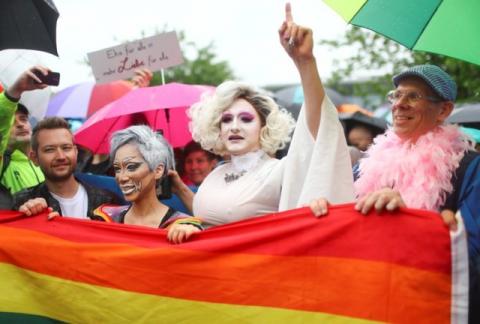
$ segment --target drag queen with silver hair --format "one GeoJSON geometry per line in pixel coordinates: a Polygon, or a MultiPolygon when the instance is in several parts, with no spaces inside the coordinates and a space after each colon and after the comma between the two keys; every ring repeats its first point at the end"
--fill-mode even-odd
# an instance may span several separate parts
{"type": "Polygon", "coordinates": [[[315,201],[316,206],[310,206],[317,216],[326,213],[327,201],[334,203],[352,202],[354,198],[352,172],[349,153],[343,131],[338,118],[336,109],[326,95],[319,76],[313,51],[312,31],[293,22],[290,5],[286,5],[286,19],[279,30],[280,42],[295,64],[301,79],[305,101],[296,125],[292,117],[265,94],[243,83],[229,81],[218,86],[214,94],[204,98],[190,109],[192,137],[205,149],[217,154],[230,157],[229,161],[219,166],[208,175],[194,196],[175,176],[176,191],[187,205],[193,208],[193,214],[201,218],[205,226],[219,225],[252,217],[303,206],[320,196],[326,199],[315,201]],[[279,161],[272,156],[276,151],[283,148],[291,139],[290,135],[295,126],[295,131],[286,157],[279,161]]]}
{"type": "Polygon", "coordinates": [[[102,205],[94,211],[95,215],[109,221],[126,224],[145,226],[155,228],[168,228],[168,238],[175,243],[179,243],[194,233],[202,230],[199,220],[174,210],[158,200],[156,192],[156,187],[166,175],[169,169],[173,168],[174,161],[172,148],[162,136],[153,132],[148,126],[132,126],[126,129],[115,132],[111,139],[111,159],[115,173],[115,178],[125,198],[131,205],[120,206],[102,205]]]}

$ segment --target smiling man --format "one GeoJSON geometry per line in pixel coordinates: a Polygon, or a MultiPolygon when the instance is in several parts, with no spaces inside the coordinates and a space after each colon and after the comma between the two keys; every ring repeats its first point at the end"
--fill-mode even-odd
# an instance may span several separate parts
{"type": "Polygon", "coordinates": [[[374,144],[367,152],[367,157],[360,161],[355,185],[359,199],[356,208],[366,214],[371,208],[392,210],[402,206],[440,211],[447,209],[455,212],[460,209],[466,197],[459,195],[464,181],[473,180],[464,176],[473,172],[474,178],[480,177],[477,170],[480,159],[479,153],[474,152],[472,143],[456,126],[443,124],[453,109],[457,91],[455,81],[445,72],[435,65],[419,65],[411,68],[395,76],[393,80],[396,89],[389,92],[387,97],[392,105],[393,127],[384,135],[377,137],[374,144]]]}
{"type": "Polygon", "coordinates": [[[78,152],[73,140],[73,136],[66,121],[61,118],[54,117],[41,120],[33,130],[30,157],[34,163],[40,167],[45,176],[45,181],[33,187],[21,191],[14,196],[14,208],[28,215],[36,214],[49,207],[60,214],[77,218],[90,218],[94,219],[93,210],[103,203],[119,203],[118,197],[108,191],[90,186],[77,180],[73,175],[76,165],[78,152]]]}
{"type": "Polygon", "coordinates": [[[358,197],[356,209],[366,214],[371,208],[392,210],[402,207],[418,208],[441,212],[444,220],[453,230],[456,226],[454,213],[460,210],[468,235],[470,266],[470,322],[478,323],[480,308],[472,306],[480,303],[480,154],[474,152],[473,145],[457,126],[445,125],[444,122],[453,110],[457,89],[454,80],[439,67],[431,65],[419,65],[411,68],[395,76],[392,81],[397,88],[388,94],[388,98],[392,105],[393,127],[387,133],[376,138],[374,143],[367,152],[367,157],[361,160],[356,171],[357,178],[355,185],[358,197]]]}

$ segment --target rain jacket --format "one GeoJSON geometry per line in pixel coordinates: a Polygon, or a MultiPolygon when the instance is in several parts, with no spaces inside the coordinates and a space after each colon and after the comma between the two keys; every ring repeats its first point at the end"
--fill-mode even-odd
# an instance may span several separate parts
{"type": "MultiPolygon", "coordinates": [[[[35,166],[24,153],[16,149],[11,155],[10,161],[1,178],[0,183],[13,194],[21,190],[38,184],[44,181],[44,177],[42,172],[39,167],[35,166]]],[[[8,142],[11,128],[14,122],[16,108],[18,103],[11,100],[5,96],[5,92],[0,93],[0,94],[0,170],[3,170],[4,157],[8,142]]]]}
{"type": "Polygon", "coordinates": [[[14,122],[14,118],[15,112],[17,108],[17,103],[10,100],[5,96],[4,92],[1,92],[0,95],[0,171],[3,166],[3,155],[7,147],[9,138],[10,130],[14,122]]]}
{"type": "MultiPolygon", "coordinates": [[[[4,92],[0,92],[0,171],[3,170],[4,153],[7,147],[11,127],[14,121],[14,116],[17,106],[16,102],[12,101],[5,97],[4,92]]],[[[4,186],[0,185],[0,209],[10,209],[12,202],[12,198],[9,189],[5,188],[4,186]]]]}
{"type": "Polygon", "coordinates": [[[1,184],[10,190],[12,195],[24,189],[37,185],[45,180],[44,176],[40,168],[33,163],[21,150],[16,150],[11,154],[10,161],[1,180],[1,184]]]}

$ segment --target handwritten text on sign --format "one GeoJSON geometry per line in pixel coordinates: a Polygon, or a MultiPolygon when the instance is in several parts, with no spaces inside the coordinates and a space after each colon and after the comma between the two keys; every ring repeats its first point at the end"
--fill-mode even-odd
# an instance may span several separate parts
{"type": "Polygon", "coordinates": [[[177,37],[175,32],[168,32],[139,40],[108,48],[93,52],[87,54],[97,83],[103,83],[121,79],[126,79],[134,76],[135,69],[146,68],[155,71],[183,63],[183,58],[177,37]]]}

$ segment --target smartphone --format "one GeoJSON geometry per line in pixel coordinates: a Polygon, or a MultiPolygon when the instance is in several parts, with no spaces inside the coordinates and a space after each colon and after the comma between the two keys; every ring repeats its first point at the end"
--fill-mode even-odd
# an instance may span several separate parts
{"type": "Polygon", "coordinates": [[[169,176],[166,176],[162,181],[160,185],[158,186],[157,191],[157,198],[161,200],[165,199],[169,199],[172,198],[172,192],[171,188],[172,186],[172,182],[169,176]]]}
{"type": "Polygon", "coordinates": [[[33,70],[34,74],[41,80],[43,84],[54,86],[58,86],[60,81],[60,73],[56,72],[48,71],[50,72],[46,75],[44,75],[41,71],[37,70],[33,70]]]}

